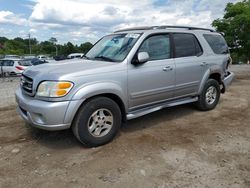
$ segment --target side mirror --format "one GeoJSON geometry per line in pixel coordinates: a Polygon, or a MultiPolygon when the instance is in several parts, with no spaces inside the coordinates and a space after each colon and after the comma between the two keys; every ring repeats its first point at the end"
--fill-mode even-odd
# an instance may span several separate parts
{"type": "Polygon", "coordinates": [[[149,59],[149,54],[146,52],[139,52],[137,55],[137,59],[139,64],[142,63],[144,63],[148,61],[149,59]]]}

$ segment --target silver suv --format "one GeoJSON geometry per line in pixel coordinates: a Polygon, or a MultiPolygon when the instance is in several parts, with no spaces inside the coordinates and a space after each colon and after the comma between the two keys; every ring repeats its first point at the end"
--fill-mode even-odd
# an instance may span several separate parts
{"type": "Polygon", "coordinates": [[[195,103],[199,109],[205,111],[214,109],[220,98],[220,94],[224,93],[235,75],[227,70],[230,62],[230,57],[228,47],[222,35],[212,30],[208,29],[189,27],[165,26],[155,26],[153,27],[146,27],[126,29],[117,31],[100,39],[82,59],[67,61],[57,64],[52,63],[31,68],[23,72],[20,88],[16,92],[16,99],[20,115],[30,124],[38,128],[48,130],[59,130],[72,128],[74,134],[79,141],[89,146],[97,146],[107,143],[114,138],[123,122],[164,108],[187,103],[195,103]]]}

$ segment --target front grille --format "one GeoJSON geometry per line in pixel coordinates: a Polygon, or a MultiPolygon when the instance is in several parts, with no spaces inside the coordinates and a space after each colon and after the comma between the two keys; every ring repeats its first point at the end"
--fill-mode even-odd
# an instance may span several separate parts
{"type": "Polygon", "coordinates": [[[21,86],[24,91],[30,94],[32,94],[33,84],[33,80],[30,78],[24,75],[22,75],[21,80],[21,86]]]}

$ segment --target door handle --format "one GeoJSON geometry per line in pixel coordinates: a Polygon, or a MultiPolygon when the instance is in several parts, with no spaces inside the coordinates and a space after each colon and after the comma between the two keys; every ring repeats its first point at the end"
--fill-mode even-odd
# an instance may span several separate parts
{"type": "Polygon", "coordinates": [[[164,71],[172,71],[174,69],[170,66],[166,66],[168,67],[164,67],[163,70],[164,71]]]}
{"type": "Polygon", "coordinates": [[[206,66],[208,64],[205,62],[203,62],[199,65],[202,66],[206,66]]]}

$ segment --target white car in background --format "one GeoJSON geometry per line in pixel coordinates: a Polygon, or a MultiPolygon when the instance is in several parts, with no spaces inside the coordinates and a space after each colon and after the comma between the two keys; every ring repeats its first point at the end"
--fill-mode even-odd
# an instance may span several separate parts
{"type": "Polygon", "coordinates": [[[49,57],[45,55],[38,55],[37,58],[41,60],[45,60],[49,59],[49,57]]]}
{"type": "Polygon", "coordinates": [[[4,59],[0,60],[0,74],[11,75],[18,75],[22,74],[23,71],[29,67],[32,66],[31,62],[26,60],[20,59],[4,59]]]}
{"type": "Polygon", "coordinates": [[[14,59],[18,59],[22,58],[18,55],[13,55],[9,54],[11,55],[5,55],[4,57],[5,59],[9,59],[12,58],[10,59],[16,58],[14,59]]]}
{"type": "Polygon", "coordinates": [[[78,58],[78,59],[83,57],[85,55],[82,53],[74,53],[70,54],[66,57],[69,59],[73,59],[78,58]]]}

